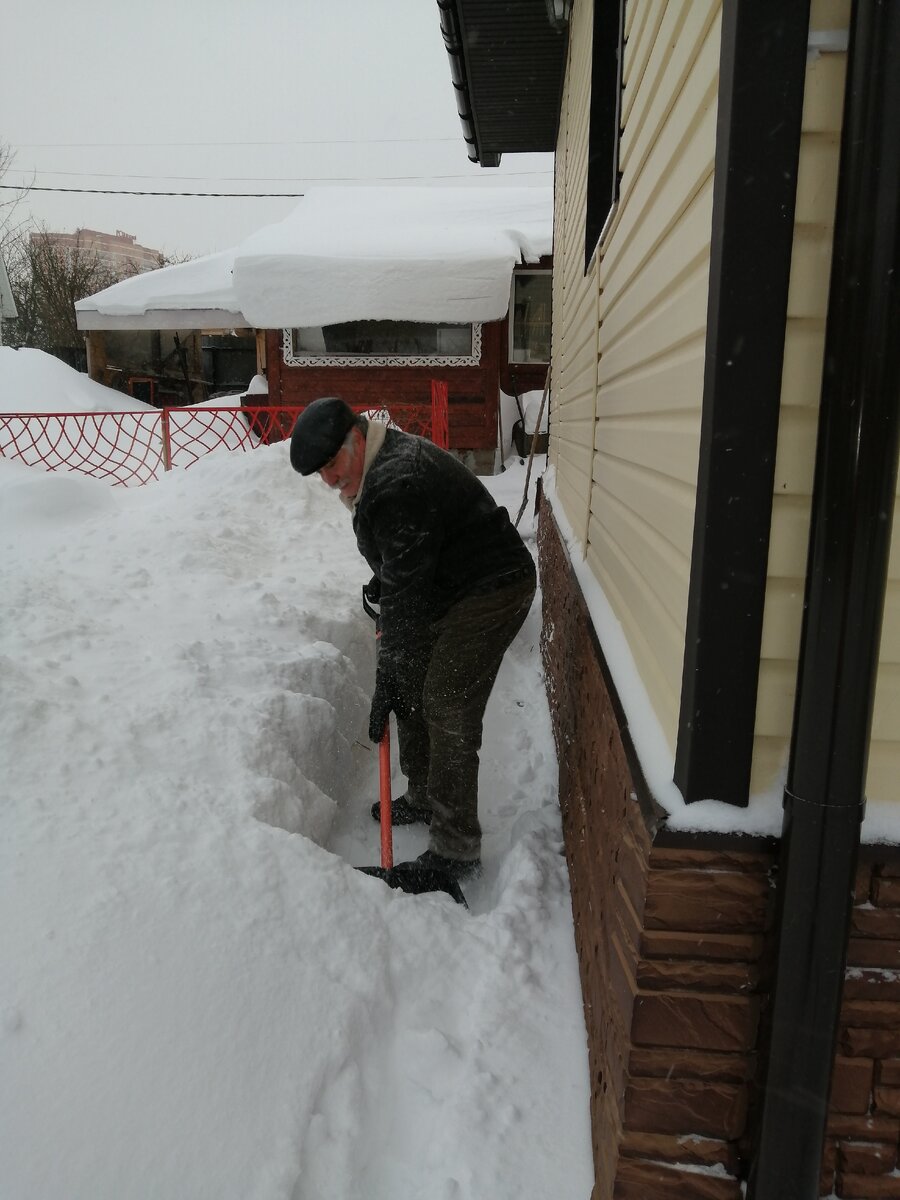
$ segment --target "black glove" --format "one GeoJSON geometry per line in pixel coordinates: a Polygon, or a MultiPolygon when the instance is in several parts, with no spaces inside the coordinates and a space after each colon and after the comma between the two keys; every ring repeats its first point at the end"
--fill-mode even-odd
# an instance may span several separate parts
{"type": "Polygon", "coordinates": [[[387,725],[390,713],[396,709],[396,699],[392,678],[384,669],[377,669],[376,674],[376,682],[370,711],[369,724],[369,739],[376,744],[381,742],[387,725]]]}
{"type": "Polygon", "coordinates": [[[377,576],[373,575],[372,579],[362,587],[363,609],[376,623],[377,628],[379,619],[379,613],[376,607],[380,605],[381,593],[381,586],[380,581],[377,576]]]}

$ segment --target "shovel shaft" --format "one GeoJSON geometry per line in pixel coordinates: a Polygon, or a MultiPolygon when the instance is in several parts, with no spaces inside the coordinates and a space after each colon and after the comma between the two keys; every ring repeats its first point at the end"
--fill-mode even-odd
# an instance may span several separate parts
{"type": "Polygon", "coordinates": [[[386,722],[384,734],[379,745],[381,859],[382,868],[393,868],[392,821],[390,725],[386,722]]]}

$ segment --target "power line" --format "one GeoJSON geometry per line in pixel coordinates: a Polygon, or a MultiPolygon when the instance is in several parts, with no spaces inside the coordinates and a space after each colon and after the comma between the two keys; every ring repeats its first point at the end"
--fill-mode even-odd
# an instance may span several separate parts
{"type": "Polygon", "coordinates": [[[340,139],[332,138],[312,140],[264,141],[259,140],[247,141],[152,142],[58,143],[16,143],[16,148],[162,148],[233,147],[339,145],[416,144],[460,142],[460,136],[451,137],[413,138],[340,139]]]}
{"type": "Polygon", "coordinates": [[[275,183],[287,182],[296,183],[307,177],[275,177],[257,176],[249,177],[203,176],[186,176],[157,173],[151,174],[134,174],[123,172],[99,172],[58,170],[33,167],[27,170],[15,168],[15,172],[23,174],[28,173],[38,176],[47,175],[80,178],[135,180],[169,180],[181,182],[259,182],[275,183]]]}
{"type": "Polygon", "coordinates": [[[225,198],[302,198],[305,193],[242,193],[196,192],[146,191],[109,189],[74,188],[0,184],[0,189],[24,192],[43,192],[89,194],[170,197],[225,198]]]}
{"type": "MultiPolygon", "coordinates": [[[[26,183],[20,185],[0,184],[0,189],[24,192],[43,192],[81,194],[218,198],[301,198],[306,193],[237,193],[162,191],[89,188],[54,187],[30,185],[26,183]]],[[[304,177],[308,183],[339,183],[420,182],[424,183],[447,180],[472,180],[473,176],[452,174],[427,176],[329,177],[304,177]]],[[[502,178],[528,176],[545,176],[553,174],[550,170],[507,172],[502,178]]],[[[111,176],[115,178],[129,178],[129,176],[111,176]]],[[[49,174],[67,174],[51,172],[43,172],[49,174]]]]}
{"type": "Polygon", "coordinates": [[[118,172],[63,171],[34,167],[29,170],[35,176],[47,175],[80,178],[133,180],[151,181],[168,180],[180,182],[238,182],[295,183],[305,181],[307,177],[267,177],[263,176],[243,177],[166,175],[158,173],[152,174],[133,174],[118,172]]]}
{"type": "MultiPolygon", "coordinates": [[[[344,176],[333,176],[329,177],[304,175],[291,177],[245,176],[186,176],[157,173],[151,174],[131,174],[123,172],[99,172],[54,170],[37,167],[25,168],[10,168],[8,172],[36,178],[45,175],[80,178],[132,180],[170,180],[182,182],[256,182],[275,183],[350,182],[388,180],[470,179],[474,174],[420,175],[365,176],[350,177],[344,176]]],[[[552,167],[504,173],[504,178],[514,175],[552,175],[552,167]]]]}
{"type": "MultiPolygon", "coordinates": [[[[186,176],[158,174],[140,174],[49,170],[35,167],[29,172],[36,177],[46,175],[80,178],[132,180],[170,180],[180,182],[239,182],[292,183],[313,181],[313,177],[306,175],[290,177],[269,177],[263,176],[241,177],[211,176],[186,176]]],[[[445,176],[390,176],[373,178],[394,179],[451,178],[468,178],[472,176],[456,175],[445,176]]],[[[348,179],[359,180],[366,177],[314,177],[318,180],[326,180],[330,182],[341,181],[348,179]]],[[[550,169],[513,173],[516,174],[551,174],[550,169]]],[[[26,173],[16,168],[17,173],[26,173]]]]}

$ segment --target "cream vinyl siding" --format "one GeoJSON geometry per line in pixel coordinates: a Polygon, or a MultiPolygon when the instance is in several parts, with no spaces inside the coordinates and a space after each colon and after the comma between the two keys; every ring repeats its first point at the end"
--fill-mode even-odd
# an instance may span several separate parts
{"type": "MultiPolygon", "coordinates": [[[[828,52],[811,61],[807,68],[800,164],[773,511],[751,790],[758,792],[773,786],[787,762],[795,695],[824,346],[834,215],[838,178],[846,54],[828,52]]],[[[866,790],[869,798],[900,803],[900,506],[895,499],[893,532],[866,790]]],[[[847,29],[850,17],[850,0],[814,0],[810,16],[812,30],[847,29]]]]}
{"type": "MultiPolygon", "coordinates": [[[[778,443],[751,790],[759,793],[777,784],[788,758],[797,673],[827,309],[847,54],[831,52],[810,60],[807,68],[778,443]]],[[[900,800],[896,781],[900,775],[900,562],[895,524],[867,788],[870,797],[900,800]]],[[[850,0],[814,0],[811,15],[811,30],[848,29],[850,0]]]]}
{"type": "Polygon", "coordinates": [[[718,0],[645,0],[627,5],[620,161],[622,180],[618,209],[601,246],[596,421],[586,558],[621,622],[637,666],[673,753],[677,734],[700,437],[721,30],[718,0]]]}
{"type": "Polygon", "coordinates": [[[569,56],[562,100],[556,159],[553,292],[553,336],[551,364],[550,463],[556,467],[556,489],[567,518],[583,544],[586,536],[597,370],[597,289],[595,268],[585,277],[584,261],[593,8],[589,0],[582,0],[574,6],[569,38],[569,56]]]}

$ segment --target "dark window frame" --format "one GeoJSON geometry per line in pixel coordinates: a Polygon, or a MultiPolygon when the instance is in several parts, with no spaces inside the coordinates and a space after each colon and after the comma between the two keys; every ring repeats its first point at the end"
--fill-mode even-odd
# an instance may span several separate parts
{"type": "Polygon", "coordinates": [[[619,200],[621,174],[619,167],[619,154],[622,82],[625,36],[625,0],[594,0],[585,238],[585,274],[619,200]]]}
{"type": "Polygon", "coordinates": [[[552,328],[552,268],[519,269],[513,272],[510,305],[508,360],[511,365],[523,366],[532,365],[549,365],[550,359],[550,332],[552,328]],[[518,280],[538,275],[547,277],[551,284],[549,300],[551,307],[551,322],[548,326],[548,353],[546,359],[522,359],[516,357],[515,333],[516,325],[515,305],[516,297],[516,284],[518,280]]]}
{"type": "Polygon", "coordinates": [[[430,322],[383,320],[355,320],[311,328],[310,332],[317,331],[326,339],[329,334],[339,342],[337,346],[319,351],[305,349],[299,345],[300,327],[292,330],[294,356],[312,357],[345,358],[350,361],[362,358],[399,357],[471,357],[474,350],[474,328],[472,322],[430,322]],[[450,351],[420,346],[408,350],[388,346],[385,341],[378,342],[392,328],[397,338],[402,338],[412,332],[434,332],[435,338],[442,329],[469,330],[469,348],[450,351]],[[361,341],[367,325],[373,339],[372,344],[365,348],[355,349],[345,349],[339,344],[343,340],[352,338],[353,332],[361,341]]]}

